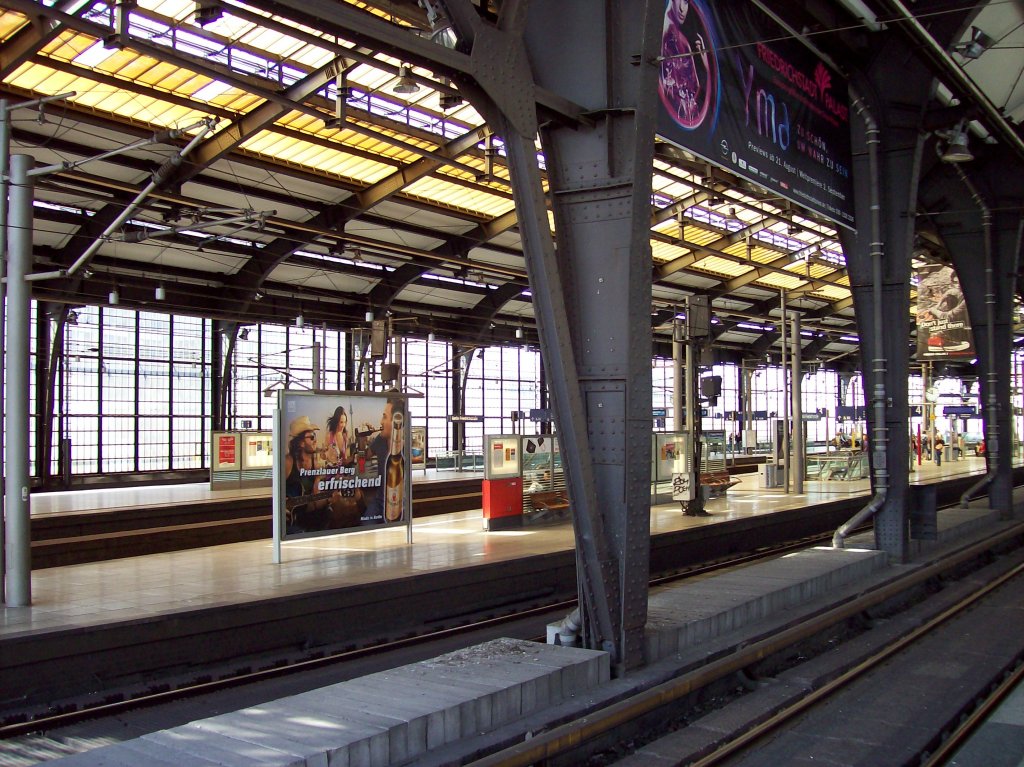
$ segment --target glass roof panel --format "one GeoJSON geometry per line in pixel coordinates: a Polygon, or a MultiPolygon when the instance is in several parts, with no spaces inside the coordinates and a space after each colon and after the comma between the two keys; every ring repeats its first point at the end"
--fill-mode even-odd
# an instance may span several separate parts
{"type": "Polygon", "coordinates": [[[778,289],[792,290],[804,284],[805,281],[797,277],[791,277],[775,272],[774,272],[754,281],[756,285],[778,289]]]}
{"type": "Polygon", "coordinates": [[[304,141],[268,131],[262,131],[242,144],[245,149],[288,162],[296,162],[293,158],[300,156],[309,156],[310,147],[323,152],[318,158],[316,165],[304,165],[307,169],[318,172],[333,174],[367,184],[373,183],[394,171],[390,165],[372,163],[365,158],[351,155],[339,149],[335,150],[325,148],[304,141]]]}
{"type": "Polygon", "coordinates": [[[700,245],[709,245],[721,239],[722,233],[712,230],[700,229],[688,222],[685,231],[685,239],[690,242],[700,245]]]}
{"type": "Polygon", "coordinates": [[[845,299],[850,297],[850,291],[841,288],[829,286],[824,286],[814,291],[812,295],[817,296],[830,301],[836,301],[845,299]]]}
{"type": "Polygon", "coordinates": [[[682,248],[677,245],[673,245],[659,240],[651,240],[651,254],[655,261],[662,264],[690,254],[689,248],[682,248]]]}
{"type": "Polygon", "coordinates": [[[6,40],[19,29],[29,23],[24,15],[5,9],[0,9],[0,40],[6,40]]]}
{"type": "Polygon", "coordinates": [[[194,0],[138,0],[137,4],[140,9],[147,10],[160,15],[179,21],[187,19],[194,15],[196,6],[194,0]]]}
{"type": "Polygon", "coordinates": [[[322,47],[311,45],[306,45],[293,53],[290,57],[292,61],[296,62],[312,69],[318,69],[324,66],[336,57],[332,51],[322,47]]]}
{"type": "Polygon", "coordinates": [[[679,225],[675,219],[670,218],[656,223],[651,227],[651,231],[676,239],[679,235],[679,225]]]}
{"type": "Polygon", "coordinates": [[[751,271],[751,267],[733,262],[716,256],[710,256],[702,259],[693,264],[690,268],[701,271],[724,277],[736,277],[751,271]]]}
{"type": "Polygon", "coordinates": [[[436,178],[428,176],[413,183],[406,187],[405,193],[425,199],[438,201],[450,207],[486,217],[496,217],[514,209],[514,201],[497,195],[490,195],[436,178]]]}
{"type": "MultiPolygon", "coordinates": [[[[247,32],[239,41],[247,46],[261,51],[273,57],[294,59],[294,53],[308,46],[307,44],[293,37],[282,34],[276,31],[256,27],[247,32]]],[[[331,55],[328,51],[322,51],[329,61],[331,55]]]]}

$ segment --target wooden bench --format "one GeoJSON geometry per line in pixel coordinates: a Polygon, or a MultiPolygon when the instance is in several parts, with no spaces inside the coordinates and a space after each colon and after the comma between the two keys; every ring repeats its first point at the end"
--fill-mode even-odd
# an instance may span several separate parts
{"type": "Polygon", "coordinates": [[[534,510],[554,512],[561,511],[569,508],[570,504],[566,495],[560,491],[549,491],[547,492],[538,492],[530,494],[530,503],[534,510]]]}
{"type": "Polygon", "coordinates": [[[700,474],[699,481],[700,485],[709,488],[709,493],[711,497],[718,497],[724,494],[732,486],[739,484],[739,480],[733,480],[727,471],[719,471],[717,472],[707,472],[700,474]]]}

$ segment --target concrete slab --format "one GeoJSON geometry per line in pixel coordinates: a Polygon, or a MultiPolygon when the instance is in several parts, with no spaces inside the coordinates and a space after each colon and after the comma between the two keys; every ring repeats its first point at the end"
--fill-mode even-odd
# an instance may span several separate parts
{"type": "Polygon", "coordinates": [[[80,760],[64,764],[125,766],[142,764],[139,755],[151,749],[156,767],[268,765],[315,767],[379,767],[410,762],[431,749],[500,727],[610,680],[610,659],[606,653],[502,638],[425,661],[200,721],[71,757],[80,760]]]}
{"type": "Polygon", "coordinates": [[[225,748],[224,740],[220,736],[197,730],[187,732],[177,729],[154,732],[140,737],[137,742],[144,744],[152,743],[177,749],[183,756],[181,764],[186,764],[193,756],[208,760],[221,767],[269,767],[286,763],[290,767],[299,767],[304,764],[304,760],[288,762],[284,761],[285,755],[280,751],[252,744],[246,744],[239,741],[229,741],[230,749],[225,748]]]}
{"type": "Polygon", "coordinates": [[[696,583],[662,589],[650,596],[645,651],[649,663],[751,624],[779,611],[822,595],[841,586],[869,576],[887,565],[886,555],[882,552],[860,549],[815,548],[788,555],[696,583]]]}

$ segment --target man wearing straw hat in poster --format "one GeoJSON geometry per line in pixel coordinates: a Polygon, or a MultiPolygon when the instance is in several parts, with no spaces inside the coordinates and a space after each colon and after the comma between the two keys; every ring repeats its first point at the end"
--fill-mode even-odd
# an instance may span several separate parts
{"type": "Polygon", "coordinates": [[[314,425],[308,416],[300,416],[292,421],[289,427],[288,449],[284,466],[286,505],[286,528],[288,533],[308,532],[327,529],[330,525],[331,507],[331,496],[338,493],[317,493],[320,478],[315,472],[320,466],[317,438],[318,426],[314,425]]]}

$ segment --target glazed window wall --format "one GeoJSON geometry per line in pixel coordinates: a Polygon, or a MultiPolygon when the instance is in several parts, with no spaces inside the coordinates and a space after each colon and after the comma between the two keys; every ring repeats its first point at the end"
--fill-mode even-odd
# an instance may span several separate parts
{"type": "Polygon", "coordinates": [[[448,343],[406,340],[403,345],[404,360],[402,366],[405,376],[406,391],[416,396],[409,399],[409,411],[416,425],[425,425],[427,430],[427,457],[433,457],[449,449],[450,432],[448,416],[451,412],[451,394],[450,377],[452,348],[448,343]]]}
{"type": "MultiPolygon", "coordinates": [[[[514,432],[511,411],[526,411],[540,406],[540,354],[529,348],[496,346],[478,350],[470,366],[466,384],[465,403],[465,415],[483,415],[483,424],[467,424],[465,450],[472,453],[483,453],[483,434],[501,434],[514,432]]],[[[539,424],[526,424],[526,431],[539,428],[539,424]]]]}
{"type": "Polygon", "coordinates": [[[103,307],[81,307],[74,311],[74,322],[65,326],[64,368],[58,376],[50,470],[53,475],[59,470],[59,442],[62,435],[71,443],[71,473],[78,474],[140,472],[203,468],[206,464],[210,406],[209,320],[103,307]]]}
{"type": "Polygon", "coordinates": [[[319,354],[322,388],[326,390],[340,390],[344,388],[344,349],[345,336],[344,332],[289,325],[262,324],[246,326],[236,339],[231,373],[232,377],[226,423],[227,429],[246,429],[268,431],[273,429],[273,414],[279,390],[289,388],[308,390],[314,388],[314,353],[319,354]]]}
{"type": "MultiPolygon", "coordinates": [[[[71,439],[73,475],[202,469],[208,466],[208,442],[212,416],[212,321],[108,307],[76,308],[76,324],[67,324],[64,344],[65,366],[57,379],[51,474],[57,474],[59,438],[64,434],[71,439]]],[[[313,356],[316,343],[325,389],[344,389],[344,332],[289,325],[247,325],[245,337],[236,339],[226,418],[228,428],[270,430],[278,390],[284,386],[301,389],[313,386],[313,356]]],[[[469,365],[464,413],[483,416],[483,424],[466,424],[467,451],[482,451],[484,434],[513,432],[512,412],[540,407],[540,353],[530,348],[494,346],[463,355],[462,366],[469,365]]],[[[410,413],[428,429],[428,455],[433,457],[452,448],[452,348],[449,344],[406,339],[402,345],[402,367],[407,391],[423,395],[410,399],[410,413]]],[[[839,376],[826,370],[803,376],[805,412],[826,408],[828,418],[808,423],[808,440],[820,442],[836,434],[835,404],[864,404],[860,376],[839,376]]],[[[722,396],[702,422],[705,429],[738,429],[730,414],[740,411],[740,370],[732,365],[715,365],[708,373],[722,376],[722,396]]],[[[755,373],[751,408],[782,415],[782,370],[769,366],[755,373]]],[[[666,429],[672,430],[672,359],[655,359],[652,364],[652,407],[666,410],[666,429]]],[[[768,422],[754,421],[760,443],[769,441],[768,422]]],[[[31,365],[33,426],[36,415],[35,356],[31,365]]],[[[518,430],[531,431],[536,425],[527,423],[518,430]]],[[[33,351],[38,327],[33,320],[33,351]]]]}

